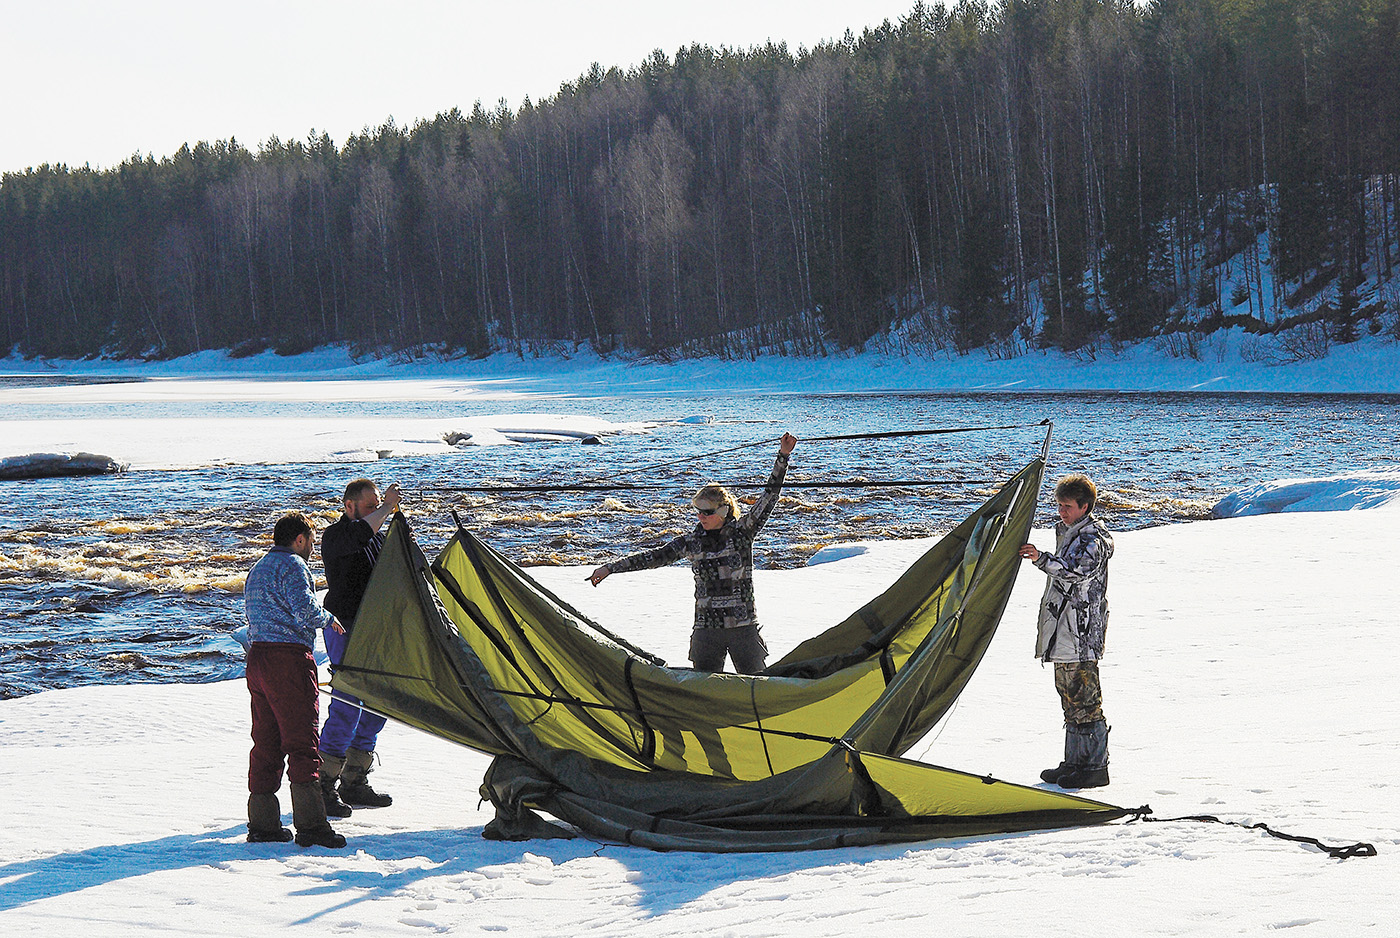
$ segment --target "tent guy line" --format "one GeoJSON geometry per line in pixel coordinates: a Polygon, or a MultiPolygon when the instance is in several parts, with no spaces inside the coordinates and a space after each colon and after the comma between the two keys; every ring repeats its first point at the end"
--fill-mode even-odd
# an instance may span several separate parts
{"type": "MultiPolygon", "coordinates": [[[[803,445],[827,442],[903,438],[961,433],[1035,428],[1045,428],[1045,439],[1042,446],[1042,459],[1048,450],[1053,423],[1048,418],[1033,423],[1008,425],[911,429],[819,436],[802,438],[803,445]]],[[[436,492],[491,493],[527,492],[537,493],[573,491],[671,489],[674,485],[662,483],[619,483],[615,481],[595,480],[570,484],[534,484],[444,487],[432,488],[436,492]]],[[[785,482],[784,488],[857,488],[1000,484],[1005,479],[948,479],[942,480],[850,480],[831,482],[785,482]]],[[[782,437],[772,437],[732,447],[618,472],[612,478],[620,478],[778,442],[782,437]]],[[[732,488],[748,488],[763,487],[749,482],[721,483],[732,488]]]]}
{"type": "MultiPolygon", "coordinates": [[[[432,487],[430,491],[445,493],[509,493],[513,492],[534,493],[577,491],[634,490],[667,490],[685,488],[681,483],[590,483],[571,484],[532,484],[432,487]]],[[[991,485],[1003,483],[1005,479],[961,479],[951,478],[927,480],[846,480],[824,481],[784,481],[784,489],[854,488],[959,486],[991,485]]],[[[715,483],[726,487],[741,489],[762,488],[767,483],[749,481],[724,481],[715,483]]]]}

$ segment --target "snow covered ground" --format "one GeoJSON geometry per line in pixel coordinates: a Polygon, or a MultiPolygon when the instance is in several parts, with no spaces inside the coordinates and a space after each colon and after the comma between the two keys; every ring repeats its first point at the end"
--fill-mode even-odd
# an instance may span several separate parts
{"type": "MultiPolygon", "coordinates": [[[[0,359],[0,374],[73,374],[207,379],[214,399],[248,399],[237,395],[259,393],[253,384],[240,393],[236,379],[273,377],[305,380],[308,394],[334,401],[344,389],[335,382],[372,378],[417,379],[421,399],[438,399],[444,383],[471,382],[461,393],[484,399],[555,393],[588,394],[767,391],[1007,390],[1233,391],[1347,393],[1400,393],[1400,344],[1389,338],[1368,336],[1357,342],[1333,346],[1325,359],[1275,365],[1258,360],[1257,340],[1236,327],[1201,339],[1198,358],[1173,357],[1152,341],[1070,357],[1053,350],[994,360],[979,350],[966,355],[936,353],[931,357],[906,357],[867,352],[816,359],[768,356],[756,361],[723,361],[715,358],[687,359],[667,364],[602,359],[586,349],[564,356],[524,357],[500,353],[478,360],[432,360],[353,359],[343,348],[330,347],[288,358],[269,352],[237,360],[214,350],[163,362],[97,360],[63,361],[0,359]]],[[[119,390],[108,386],[97,392],[101,400],[148,399],[160,388],[142,385],[119,390]]]]}
{"type": "MultiPolygon", "coordinates": [[[[1341,844],[1368,840],[1380,854],[1342,861],[1260,832],[1195,822],[1145,823],[808,853],[729,856],[666,854],[582,840],[487,843],[476,789],[487,758],[396,725],[381,737],[382,764],[373,781],[397,799],[391,808],[359,811],[338,826],[351,842],[342,852],[243,842],[248,700],[243,684],[102,686],[51,692],[0,702],[0,934],[44,936],[337,934],[696,935],[1047,935],[1255,935],[1289,928],[1304,936],[1393,935],[1400,931],[1399,690],[1393,675],[1400,590],[1393,551],[1400,505],[1393,501],[1371,510],[1277,513],[1124,532],[1118,536],[1110,596],[1113,617],[1103,669],[1114,784],[1091,794],[1125,807],[1150,804],[1159,818],[1206,813],[1341,844]]],[[[1027,784],[1060,757],[1061,729],[1050,673],[1032,659],[1033,616],[1044,578],[1026,565],[990,653],[952,713],[910,756],[1027,784]]],[[[889,583],[922,546],[917,542],[876,542],[801,569],[757,573],[760,608],[775,656],[841,617],[889,583]]],[[[677,567],[613,578],[594,591],[577,568],[538,569],[547,583],[607,624],[668,658],[684,660],[689,612],[689,570],[677,567]]],[[[1331,497],[1332,508],[1362,505],[1331,497]]]]}

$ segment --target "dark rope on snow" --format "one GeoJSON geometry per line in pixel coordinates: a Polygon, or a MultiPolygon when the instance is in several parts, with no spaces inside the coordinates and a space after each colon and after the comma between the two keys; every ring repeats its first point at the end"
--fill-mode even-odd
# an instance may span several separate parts
{"type": "Polygon", "coordinates": [[[1344,846],[1330,846],[1315,838],[1285,833],[1277,830],[1261,822],[1252,824],[1225,820],[1213,815],[1195,815],[1170,818],[1151,817],[1151,806],[1144,806],[1135,810],[1129,821],[1162,822],[1189,821],[1212,823],[1239,827],[1248,830],[1261,830],[1274,837],[1285,840],[1302,843],[1316,847],[1335,859],[1341,860],[1356,857],[1366,857],[1378,855],[1376,848],[1370,843],[1360,842],[1344,846]]]}

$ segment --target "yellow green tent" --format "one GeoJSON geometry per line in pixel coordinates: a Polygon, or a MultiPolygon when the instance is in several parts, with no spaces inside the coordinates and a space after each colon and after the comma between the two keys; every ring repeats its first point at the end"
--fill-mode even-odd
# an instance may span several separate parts
{"type": "Polygon", "coordinates": [[[1121,808],[1058,792],[1019,786],[898,758],[945,714],[974,672],[999,622],[1020,565],[1017,549],[1029,536],[1044,462],[1037,458],[911,566],[894,585],[837,625],[805,642],[760,675],[711,674],[670,666],[582,615],[461,527],[431,565],[418,549],[402,516],[395,517],[332,686],[378,712],[496,757],[481,788],[499,812],[485,835],[514,838],[565,833],[532,813],[541,809],[595,836],[668,849],[725,851],[805,848],[1095,823],[1126,815],[1121,808]]]}

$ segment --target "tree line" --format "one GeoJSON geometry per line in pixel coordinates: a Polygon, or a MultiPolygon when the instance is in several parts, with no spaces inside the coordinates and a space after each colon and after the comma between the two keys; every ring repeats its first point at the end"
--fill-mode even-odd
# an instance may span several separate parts
{"type": "Polygon", "coordinates": [[[470,355],[553,346],[660,355],[822,354],[884,341],[1013,355],[1035,345],[1078,349],[1099,341],[1129,341],[1243,314],[1259,330],[1311,311],[1344,329],[1392,304],[1400,162],[1400,0],[1007,0],[915,7],[901,21],[796,52],[779,43],[741,50],[694,45],[623,70],[596,66],[540,103],[449,111],[402,128],[391,120],[337,145],[325,134],[263,142],[254,153],[235,140],[187,145],[168,158],[134,157],[110,170],[49,165],[0,176],[0,341],[26,354],[168,356],[215,348],[293,352],[334,341],[371,353],[470,355]]]}

